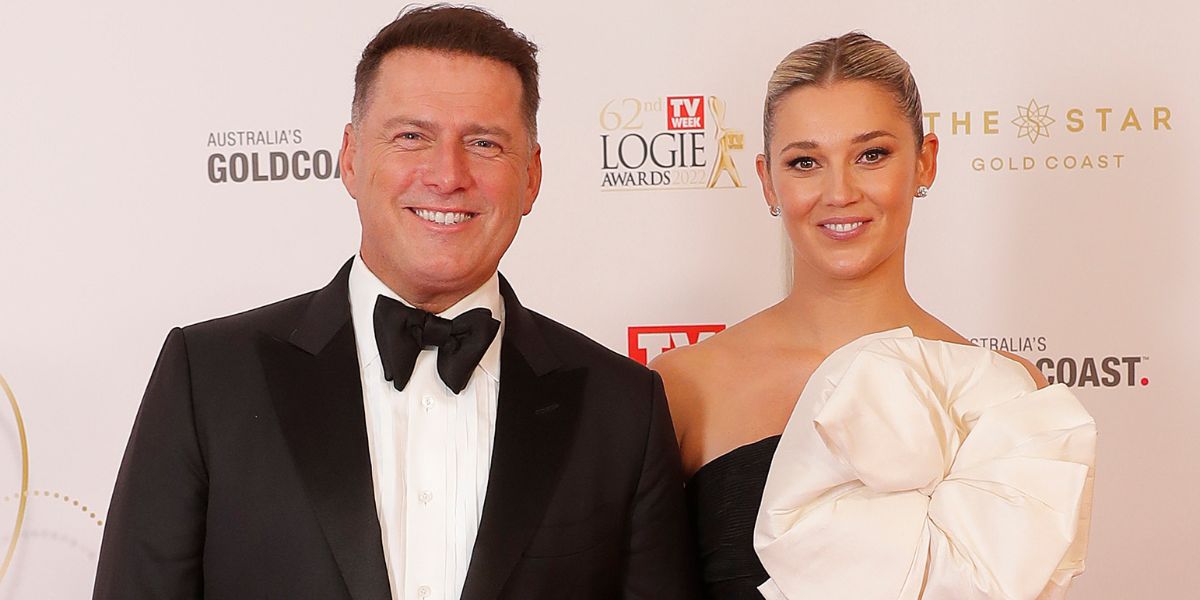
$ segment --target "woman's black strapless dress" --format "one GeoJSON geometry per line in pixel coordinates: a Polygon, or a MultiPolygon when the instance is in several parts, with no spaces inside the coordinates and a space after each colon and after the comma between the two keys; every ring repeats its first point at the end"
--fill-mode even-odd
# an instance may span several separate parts
{"type": "Polygon", "coordinates": [[[769,578],[753,549],[753,532],[772,458],[781,437],[777,435],[740,447],[705,464],[688,480],[686,488],[694,536],[698,544],[702,579],[706,598],[713,600],[763,600],[756,588],[769,578]]]}

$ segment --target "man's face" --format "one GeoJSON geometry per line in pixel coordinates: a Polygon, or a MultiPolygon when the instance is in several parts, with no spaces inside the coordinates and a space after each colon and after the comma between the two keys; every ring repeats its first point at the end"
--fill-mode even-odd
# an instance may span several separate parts
{"type": "Polygon", "coordinates": [[[361,254],[366,265],[388,286],[415,305],[437,313],[480,286],[491,276],[516,234],[522,216],[530,212],[541,182],[540,148],[533,144],[522,114],[522,86],[517,70],[505,63],[472,55],[403,48],[384,57],[357,127],[347,124],[340,158],[344,185],[356,200],[362,227],[361,254]]]}

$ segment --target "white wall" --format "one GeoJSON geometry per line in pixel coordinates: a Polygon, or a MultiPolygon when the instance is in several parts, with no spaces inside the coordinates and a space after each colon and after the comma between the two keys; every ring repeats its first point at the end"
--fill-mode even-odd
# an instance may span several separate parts
{"type": "MultiPolygon", "coordinates": [[[[753,167],[765,80],[783,54],[809,41],[859,28],[893,45],[912,65],[942,143],[940,175],[932,193],[916,207],[909,243],[910,285],[919,300],[968,337],[1005,339],[1028,357],[1065,365],[1119,364],[1119,382],[1103,371],[1076,391],[1099,424],[1101,439],[1089,570],[1074,588],[1073,599],[1192,598],[1200,578],[1191,564],[1200,521],[1195,515],[1198,405],[1188,387],[1200,300],[1200,189],[1196,26],[1200,11],[1189,3],[924,2],[920,6],[872,0],[849,4],[768,2],[616,2],[579,8],[556,2],[494,2],[487,5],[541,46],[544,98],[540,121],[546,175],[541,197],[502,267],[527,305],[556,317],[621,352],[629,352],[630,326],[731,324],[780,298],[784,290],[781,232],[762,201],[753,167]],[[666,96],[717,96],[726,104],[725,127],[744,133],[744,148],[732,152],[744,188],[672,189],[605,191],[602,135],[612,144],[633,130],[605,130],[634,115],[647,138],[666,129],[666,96]],[[1046,108],[1048,136],[1031,140],[1012,121],[1033,102],[1046,108]],[[969,112],[970,132],[951,123],[969,112]]],[[[270,152],[337,152],[360,49],[405,3],[360,2],[350,12],[319,2],[246,3],[217,0],[193,5],[127,0],[100,4],[72,0],[49,4],[0,4],[0,368],[15,398],[0,398],[0,559],[4,558],[19,511],[23,455],[29,466],[21,535],[0,586],[0,598],[83,598],[90,590],[109,495],[133,417],[158,349],[169,327],[225,314],[319,287],[355,249],[358,233],[354,206],[336,178],[211,184],[206,166],[211,154],[259,153],[265,171],[270,152]],[[300,133],[299,143],[212,148],[209,134],[240,130],[300,133]],[[17,432],[16,405],[23,416],[25,446],[17,432]]],[[[702,138],[709,169],[716,159],[715,117],[709,104],[702,138]]]]}

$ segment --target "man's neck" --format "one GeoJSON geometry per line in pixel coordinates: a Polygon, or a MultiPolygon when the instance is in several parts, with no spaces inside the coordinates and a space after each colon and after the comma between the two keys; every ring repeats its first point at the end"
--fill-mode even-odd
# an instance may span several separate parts
{"type": "Polygon", "coordinates": [[[367,256],[360,253],[359,257],[365,267],[382,283],[404,302],[414,307],[436,315],[444,312],[480,288],[490,279],[490,275],[481,281],[461,286],[457,286],[452,290],[448,290],[434,286],[418,286],[408,285],[406,281],[396,273],[383,269],[378,269],[367,256]]]}

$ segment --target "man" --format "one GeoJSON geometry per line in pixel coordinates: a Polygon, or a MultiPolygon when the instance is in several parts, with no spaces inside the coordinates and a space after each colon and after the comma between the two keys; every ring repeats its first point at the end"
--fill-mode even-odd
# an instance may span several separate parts
{"type": "Polygon", "coordinates": [[[323,289],[248,312],[171,331],[149,384],[116,484],[98,569],[94,598],[371,599],[666,599],[694,597],[678,455],[659,377],[523,306],[495,269],[540,190],[541,162],[536,136],[537,68],[534,45],[483,10],[437,6],[408,11],[376,35],[358,65],[352,121],[345,129],[341,161],[344,184],[357,203],[362,225],[361,251],[323,289]]]}

